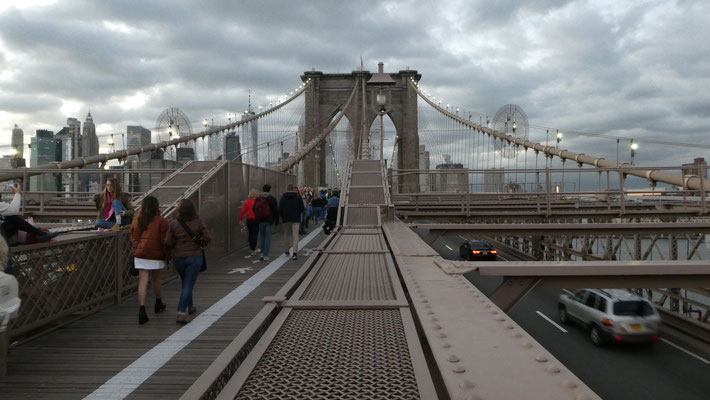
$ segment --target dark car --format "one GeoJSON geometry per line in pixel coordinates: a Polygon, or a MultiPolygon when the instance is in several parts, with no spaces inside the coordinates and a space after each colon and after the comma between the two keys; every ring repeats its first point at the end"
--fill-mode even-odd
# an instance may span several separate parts
{"type": "Polygon", "coordinates": [[[486,242],[478,240],[470,240],[461,244],[459,249],[461,257],[470,261],[481,260],[496,261],[497,257],[497,252],[492,245],[486,242]]]}

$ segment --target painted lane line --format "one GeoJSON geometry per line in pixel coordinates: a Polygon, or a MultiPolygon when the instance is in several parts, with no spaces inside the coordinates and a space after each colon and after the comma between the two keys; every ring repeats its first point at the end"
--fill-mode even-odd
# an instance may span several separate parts
{"type": "Polygon", "coordinates": [[[460,235],[458,237],[464,240],[464,241],[468,241],[468,238],[464,237],[460,235]]]}
{"type": "Polygon", "coordinates": [[[564,333],[567,333],[568,331],[559,325],[540,311],[536,311],[536,313],[546,320],[551,324],[557,328],[564,333]]]}
{"type": "Polygon", "coordinates": [[[574,295],[574,293],[566,289],[562,289],[563,291],[570,295],[574,295]]]}
{"type": "Polygon", "coordinates": [[[445,245],[445,247],[452,251],[453,251],[453,248],[449,247],[451,246],[445,245]]]}
{"type": "Polygon", "coordinates": [[[663,338],[660,340],[679,350],[701,361],[706,364],[710,364],[710,361],[691,352],[667,340],[663,338]]]}
{"type": "MultiPolygon", "coordinates": [[[[257,288],[271,275],[291,259],[287,256],[281,255],[202,313],[188,324],[178,330],[107,381],[84,399],[124,399],[162,367],[174,356],[234,307],[250,293],[257,288]]],[[[300,243],[308,243],[319,234],[320,230],[316,229],[306,236],[300,243]]]]}

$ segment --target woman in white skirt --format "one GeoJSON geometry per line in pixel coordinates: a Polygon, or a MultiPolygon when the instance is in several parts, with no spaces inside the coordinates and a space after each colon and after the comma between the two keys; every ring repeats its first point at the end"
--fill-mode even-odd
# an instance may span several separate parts
{"type": "Polygon", "coordinates": [[[166,306],[161,300],[161,272],[170,256],[170,251],[163,243],[168,230],[168,223],[160,214],[158,199],[152,196],[147,196],[143,201],[137,216],[131,224],[131,235],[133,252],[136,268],[139,272],[139,285],[138,289],[139,309],[139,324],[143,324],[149,320],[145,308],[145,304],[148,280],[152,276],[153,288],[156,297],[154,309],[155,313],[159,313],[165,310],[166,306]]]}

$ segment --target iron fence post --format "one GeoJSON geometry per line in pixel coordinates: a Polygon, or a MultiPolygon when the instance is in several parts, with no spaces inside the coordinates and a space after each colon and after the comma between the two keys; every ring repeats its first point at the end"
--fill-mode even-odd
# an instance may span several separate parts
{"type": "Polygon", "coordinates": [[[114,264],[114,277],[115,283],[114,287],[116,292],[114,296],[114,303],[117,305],[121,303],[121,298],[123,281],[122,276],[122,268],[125,264],[123,246],[120,231],[114,233],[114,253],[115,251],[114,260],[117,260],[114,264]]]}

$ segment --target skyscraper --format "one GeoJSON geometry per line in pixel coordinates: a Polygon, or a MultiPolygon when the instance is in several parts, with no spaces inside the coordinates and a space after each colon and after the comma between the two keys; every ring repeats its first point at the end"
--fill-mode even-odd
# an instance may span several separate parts
{"type": "Polygon", "coordinates": [[[83,129],[82,138],[82,156],[85,157],[99,154],[99,145],[98,138],[96,134],[95,125],[92,117],[90,111],[86,118],[83,129]]]}
{"type": "Polygon", "coordinates": [[[70,140],[71,146],[71,152],[69,160],[77,159],[82,156],[82,151],[81,124],[79,120],[71,117],[67,119],[67,124],[68,128],[67,135],[70,140]]]}
{"type": "MultiPolygon", "coordinates": [[[[151,131],[141,126],[132,126],[128,125],[126,129],[127,135],[126,147],[139,147],[147,145],[151,143],[151,131]]],[[[155,156],[162,160],[162,150],[158,155],[156,151],[149,153],[142,153],[138,155],[129,156],[124,164],[124,168],[133,169],[146,169],[151,168],[151,156],[155,156]]],[[[131,173],[129,176],[129,190],[135,192],[144,192],[150,189],[151,183],[151,174],[145,173],[131,173]]]]}
{"type": "Polygon", "coordinates": [[[23,149],[24,143],[23,134],[23,130],[15,124],[12,133],[11,144],[12,148],[16,149],[17,153],[15,155],[16,158],[23,158],[23,149]]]}
{"type": "MultiPolygon", "coordinates": [[[[41,130],[36,130],[36,136],[31,138],[30,167],[35,167],[49,163],[56,160],[56,144],[52,131],[39,129],[41,130]]],[[[30,178],[30,189],[33,191],[54,191],[58,190],[56,179],[52,174],[45,174],[30,178]]]]}
{"type": "Polygon", "coordinates": [[[223,159],[230,161],[237,161],[241,162],[241,155],[240,157],[241,150],[240,137],[234,132],[230,132],[225,137],[225,151],[223,159]]]}

